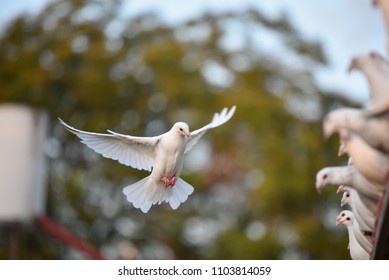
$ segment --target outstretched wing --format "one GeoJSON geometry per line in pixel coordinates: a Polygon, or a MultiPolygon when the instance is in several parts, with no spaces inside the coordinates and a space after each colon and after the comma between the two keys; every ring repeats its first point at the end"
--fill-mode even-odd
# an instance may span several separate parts
{"type": "Polygon", "coordinates": [[[191,133],[191,141],[189,141],[186,147],[185,153],[188,153],[204,134],[207,130],[217,127],[225,123],[229,120],[230,120],[234,113],[237,106],[233,106],[229,111],[226,107],[219,113],[215,113],[213,118],[211,122],[203,127],[192,132],[191,133]]]}
{"type": "Polygon", "coordinates": [[[107,158],[117,160],[121,163],[138,169],[151,171],[154,164],[156,147],[159,141],[159,137],[137,137],[116,133],[108,130],[109,134],[104,134],[81,131],[70,126],[60,119],[59,118],[60,123],[65,126],[66,129],[78,136],[82,140],[80,141],[96,152],[107,158]]]}

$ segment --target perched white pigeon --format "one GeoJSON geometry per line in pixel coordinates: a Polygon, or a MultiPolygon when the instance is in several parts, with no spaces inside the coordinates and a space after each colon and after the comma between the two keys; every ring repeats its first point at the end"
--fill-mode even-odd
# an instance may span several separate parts
{"type": "Polygon", "coordinates": [[[358,171],[354,165],[350,165],[346,166],[339,166],[327,167],[323,168],[317,172],[316,177],[316,188],[320,193],[326,185],[346,185],[356,189],[360,195],[366,196],[374,201],[378,200],[384,189],[384,186],[379,184],[370,182],[358,171]]]}
{"type": "Polygon", "coordinates": [[[68,125],[60,119],[61,124],[65,126],[68,130],[78,136],[87,146],[105,157],[117,160],[121,163],[131,167],[143,170],[151,171],[151,174],[143,179],[131,185],[124,188],[123,192],[126,196],[128,201],[132,203],[135,208],[140,208],[144,213],[148,212],[152,205],[164,202],[169,203],[172,209],[177,209],[181,203],[185,202],[190,194],[194,191],[193,187],[180,178],[179,179],[183,167],[184,155],[189,152],[207,130],[217,127],[227,122],[234,114],[236,106],[233,106],[229,111],[225,107],[221,113],[216,113],[210,123],[201,128],[190,133],[188,125],[183,122],[178,122],[174,124],[170,131],[158,136],[150,137],[138,137],[116,133],[108,130],[109,134],[102,134],[82,131],[74,128],[68,125]]]}
{"type": "Polygon", "coordinates": [[[348,154],[353,159],[353,163],[359,171],[364,177],[370,181],[374,182],[381,185],[385,185],[388,179],[389,173],[389,159],[388,155],[383,153],[367,144],[362,138],[355,134],[349,132],[345,130],[341,130],[339,134],[342,140],[346,147],[348,154]]]}
{"type": "Polygon", "coordinates": [[[349,71],[354,69],[358,69],[362,71],[368,81],[370,89],[370,100],[371,110],[373,114],[379,114],[385,111],[389,110],[389,64],[382,56],[375,52],[372,52],[365,54],[354,57],[351,62],[349,67],[349,71]]]}
{"type": "Polygon", "coordinates": [[[346,225],[349,235],[349,248],[352,259],[369,259],[373,246],[373,244],[371,240],[363,234],[359,227],[358,223],[355,219],[353,212],[348,210],[344,210],[337,216],[336,223],[337,225],[342,224],[346,225]]]}
{"type": "Polygon", "coordinates": [[[341,186],[344,192],[341,201],[341,206],[349,205],[352,209],[355,217],[361,229],[367,231],[373,231],[375,222],[375,217],[374,213],[376,212],[377,208],[377,204],[375,203],[371,205],[365,201],[362,201],[357,192],[353,189],[347,186],[341,186]]]}
{"type": "Polygon", "coordinates": [[[372,213],[376,213],[378,201],[382,196],[381,194],[378,200],[372,199],[360,193],[354,188],[351,186],[344,185],[340,185],[337,190],[337,193],[341,192],[345,192],[354,193],[354,196],[357,197],[353,200],[360,204],[363,204],[363,207],[367,209],[368,211],[372,213]]]}
{"type": "MultiPolygon", "coordinates": [[[[389,131],[389,114],[373,115],[369,114],[366,110],[350,108],[339,108],[328,113],[323,120],[323,132],[325,137],[328,138],[333,134],[343,129],[358,134],[366,143],[379,150],[389,153],[389,133],[386,132],[389,131]]],[[[341,140],[338,155],[341,155],[347,151],[344,144],[341,140]]]]}

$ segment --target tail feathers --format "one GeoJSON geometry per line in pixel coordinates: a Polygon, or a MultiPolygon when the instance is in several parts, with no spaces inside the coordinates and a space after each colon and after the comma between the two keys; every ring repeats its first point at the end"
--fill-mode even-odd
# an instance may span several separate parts
{"type": "Polygon", "coordinates": [[[181,203],[185,202],[190,194],[194,191],[194,188],[183,180],[179,178],[176,183],[174,187],[170,188],[169,187],[170,194],[165,201],[169,203],[172,209],[177,209],[181,203]]]}
{"type": "Polygon", "coordinates": [[[145,178],[131,185],[124,188],[123,192],[126,196],[127,200],[132,203],[135,208],[139,208],[142,212],[147,213],[151,207],[153,202],[148,199],[147,193],[145,190],[146,188],[149,184],[149,177],[145,177],[145,178]]]}
{"type": "Polygon", "coordinates": [[[194,191],[194,188],[183,180],[179,178],[176,183],[175,186],[165,189],[162,184],[154,185],[152,181],[149,176],[135,183],[124,188],[123,192],[126,196],[128,201],[132,203],[135,208],[139,208],[142,212],[147,213],[153,204],[160,204],[165,201],[165,202],[169,203],[172,209],[177,209],[181,203],[185,202],[190,194],[194,191]]]}

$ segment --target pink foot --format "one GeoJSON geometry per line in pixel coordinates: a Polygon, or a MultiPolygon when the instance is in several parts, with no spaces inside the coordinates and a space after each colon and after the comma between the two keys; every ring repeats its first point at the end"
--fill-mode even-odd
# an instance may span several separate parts
{"type": "Polygon", "coordinates": [[[162,181],[165,188],[169,187],[170,183],[169,179],[166,177],[162,177],[160,180],[162,181]]]}
{"type": "Polygon", "coordinates": [[[172,177],[169,183],[169,184],[172,188],[175,184],[177,180],[177,178],[176,177],[172,177]]]}
{"type": "Polygon", "coordinates": [[[177,180],[177,177],[173,177],[169,180],[168,178],[164,176],[165,177],[163,177],[159,180],[163,182],[163,185],[165,189],[169,187],[173,187],[175,184],[177,180]]]}

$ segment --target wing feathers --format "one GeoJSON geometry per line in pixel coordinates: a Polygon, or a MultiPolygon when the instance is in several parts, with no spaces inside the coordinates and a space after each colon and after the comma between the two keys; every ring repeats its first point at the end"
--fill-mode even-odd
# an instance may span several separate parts
{"type": "Polygon", "coordinates": [[[235,104],[228,112],[228,108],[225,108],[219,113],[215,113],[213,117],[211,122],[203,127],[192,132],[191,131],[192,140],[188,142],[185,152],[186,153],[190,151],[204,134],[207,130],[220,126],[229,121],[235,112],[236,108],[235,104]]]}
{"type": "Polygon", "coordinates": [[[79,137],[84,144],[98,153],[107,158],[117,160],[121,163],[134,168],[151,171],[154,164],[156,146],[158,142],[158,137],[137,137],[121,134],[108,130],[109,134],[102,134],[83,131],[74,128],[68,125],[59,118],[61,124],[65,126],[65,128],[79,137]]]}

